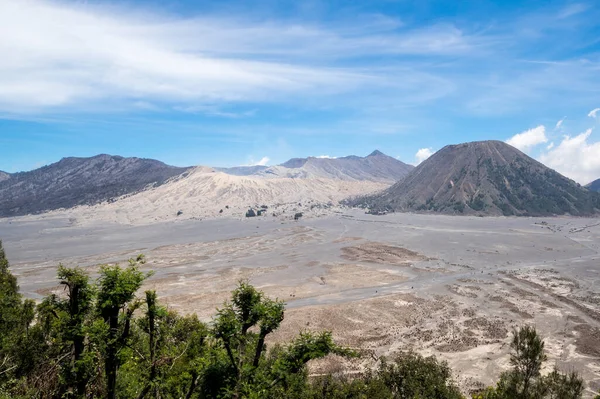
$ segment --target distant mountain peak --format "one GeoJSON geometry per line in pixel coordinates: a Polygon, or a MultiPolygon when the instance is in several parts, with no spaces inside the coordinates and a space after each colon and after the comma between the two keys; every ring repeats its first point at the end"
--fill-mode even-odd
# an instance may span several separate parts
{"type": "Polygon", "coordinates": [[[599,192],[600,192],[600,179],[598,179],[594,181],[585,186],[587,188],[592,191],[599,192]]]}
{"type": "Polygon", "coordinates": [[[366,157],[352,155],[334,158],[328,156],[300,158],[293,158],[277,166],[265,167],[251,167],[219,168],[223,172],[234,175],[256,175],[266,177],[315,178],[321,178],[351,181],[371,181],[391,184],[403,178],[414,167],[382,153],[380,150],[376,150],[366,157]]]}

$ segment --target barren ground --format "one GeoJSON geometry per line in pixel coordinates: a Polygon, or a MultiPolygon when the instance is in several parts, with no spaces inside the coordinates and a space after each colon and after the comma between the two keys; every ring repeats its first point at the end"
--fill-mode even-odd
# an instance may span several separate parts
{"type": "Polygon", "coordinates": [[[373,216],[349,210],[295,222],[266,217],[243,220],[226,219],[173,221],[140,226],[128,226],[103,222],[79,224],[76,220],[59,215],[0,220],[0,235],[24,294],[37,299],[56,288],[55,273],[57,264],[88,267],[93,273],[101,263],[121,262],[138,253],[146,254],[148,262],[144,268],[156,271],[145,287],[155,289],[169,306],[183,312],[195,312],[208,321],[240,279],[247,279],[268,294],[287,301],[286,320],[272,340],[285,342],[301,330],[332,330],[339,341],[363,351],[363,358],[348,363],[332,357],[313,365],[313,371],[334,370],[354,371],[375,364],[377,357],[411,349],[448,360],[465,392],[493,382],[508,365],[510,330],[526,323],[535,325],[545,338],[549,359],[546,366],[578,370],[589,384],[588,396],[600,389],[600,219],[561,218],[479,218],[401,214],[373,216]]]}

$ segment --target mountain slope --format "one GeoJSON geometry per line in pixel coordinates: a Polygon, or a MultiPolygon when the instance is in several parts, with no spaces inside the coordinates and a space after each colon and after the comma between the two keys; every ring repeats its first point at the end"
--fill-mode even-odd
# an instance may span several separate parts
{"type": "Polygon", "coordinates": [[[595,213],[600,207],[600,196],[583,188],[571,180],[550,169],[507,144],[499,141],[484,141],[446,146],[421,164],[401,181],[378,195],[355,200],[350,203],[378,210],[409,211],[428,211],[455,214],[510,215],[549,215],[560,214],[587,215],[595,213]]]}
{"type": "Polygon", "coordinates": [[[1,182],[10,178],[10,174],[6,173],[7,172],[0,171],[0,182],[1,182]]]}
{"type": "Polygon", "coordinates": [[[600,179],[598,179],[592,182],[585,186],[590,190],[596,192],[600,192],[600,179]]]}
{"type": "Polygon", "coordinates": [[[247,166],[225,167],[218,167],[213,169],[223,172],[227,174],[238,176],[247,176],[254,175],[265,170],[269,168],[268,166],[258,165],[251,166],[247,166]]]}
{"type": "Polygon", "coordinates": [[[406,176],[414,167],[384,154],[379,151],[375,151],[366,157],[350,156],[338,158],[319,158],[315,157],[301,158],[294,158],[280,165],[271,167],[261,170],[255,174],[267,177],[306,178],[315,178],[334,179],[348,181],[368,181],[392,184],[406,176]]]}
{"type": "Polygon", "coordinates": [[[305,179],[279,178],[266,178],[258,176],[239,176],[231,175],[206,167],[196,167],[160,186],[123,198],[111,203],[104,203],[91,207],[82,207],[71,210],[69,214],[82,221],[103,219],[124,223],[148,223],[161,220],[172,220],[181,211],[181,218],[228,216],[244,217],[246,210],[250,207],[268,206],[269,216],[273,214],[290,217],[296,212],[315,212],[349,196],[376,192],[390,186],[386,183],[349,181],[319,178],[305,179]]]}
{"type": "Polygon", "coordinates": [[[181,174],[188,169],[169,166],[155,160],[104,155],[88,158],[64,158],[58,162],[32,171],[12,174],[9,179],[0,182],[0,217],[14,216],[72,207],[78,205],[99,203],[123,195],[139,191],[150,185],[160,185],[170,178],[181,174]]]}

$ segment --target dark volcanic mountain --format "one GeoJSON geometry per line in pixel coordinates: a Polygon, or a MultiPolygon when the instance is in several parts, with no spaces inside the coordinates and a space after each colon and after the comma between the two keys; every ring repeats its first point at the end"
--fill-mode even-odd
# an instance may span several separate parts
{"type": "Polygon", "coordinates": [[[585,186],[589,189],[589,190],[597,192],[600,192],[600,179],[598,179],[592,182],[585,186]]]}
{"type": "Polygon", "coordinates": [[[11,174],[10,178],[0,181],[0,217],[16,216],[87,204],[94,204],[127,194],[133,193],[153,185],[160,185],[172,177],[182,174],[188,169],[169,166],[156,160],[104,155],[99,155],[89,158],[64,158],[58,162],[32,171],[11,174]]]}
{"type": "Polygon", "coordinates": [[[255,175],[269,177],[312,178],[323,178],[352,181],[367,181],[393,183],[401,179],[409,173],[414,167],[384,154],[379,151],[375,151],[366,157],[352,156],[337,158],[322,158],[318,157],[294,158],[280,165],[270,167],[262,166],[237,167],[233,168],[219,168],[219,170],[229,174],[246,176],[255,175]]]}
{"type": "Polygon", "coordinates": [[[0,171],[0,182],[1,182],[10,178],[10,174],[6,173],[7,172],[0,171]]]}
{"type": "Polygon", "coordinates": [[[497,141],[484,141],[446,146],[421,164],[402,180],[378,195],[350,201],[354,205],[369,207],[372,211],[426,211],[453,214],[509,215],[588,215],[596,213],[600,207],[600,195],[590,192],[571,180],[538,162],[506,143],[497,141]]]}

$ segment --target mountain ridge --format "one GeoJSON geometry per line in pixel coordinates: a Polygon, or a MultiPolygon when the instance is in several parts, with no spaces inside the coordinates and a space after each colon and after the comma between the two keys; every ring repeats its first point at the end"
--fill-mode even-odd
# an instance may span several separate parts
{"type": "MultiPolygon", "coordinates": [[[[304,168],[295,168],[258,166],[225,168],[213,168],[202,166],[183,168],[166,165],[158,160],[105,154],[100,154],[90,157],[65,157],[57,162],[31,171],[15,173],[0,181],[0,217],[18,216],[74,207],[81,205],[96,205],[107,201],[111,202],[173,182],[177,182],[177,192],[182,193],[187,186],[190,196],[196,198],[196,193],[203,189],[201,196],[218,200],[210,191],[210,187],[221,187],[218,195],[232,200],[236,193],[242,199],[277,201],[283,198],[289,202],[296,191],[304,200],[329,201],[342,199],[340,193],[347,195],[372,192],[387,187],[406,174],[411,167],[376,150],[367,157],[350,156],[336,159],[323,159],[316,157],[301,158],[304,168]],[[249,179],[225,179],[225,175],[244,177],[249,179]],[[304,178],[306,182],[294,182],[293,178],[304,178]],[[185,179],[193,173],[195,179],[185,179]],[[201,189],[193,184],[202,185],[201,189]],[[287,195],[285,187],[290,191],[287,195]]],[[[188,209],[193,209],[193,204],[188,203],[188,209]]],[[[162,192],[168,194],[168,190],[162,192]]]]}
{"type": "Polygon", "coordinates": [[[313,178],[339,179],[349,181],[367,181],[392,184],[404,178],[414,167],[376,150],[370,154],[364,157],[353,155],[336,158],[319,157],[293,158],[282,164],[258,171],[257,175],[268,177],[313,178]]]}
{"type": "Polygon", "coordinates": [[[216,168],[214,169],[231,175],[244,176],[249,176],[303,178],[329,178],[353,181],[369,181],[387,183],[393,183],[401,179],[414,167],[387,155],[377,150],[364,157],[353,155],[335,158],[310,156],[305,158],[292,158],[282,164],[271,166],[242,166],[227,168],[216,168]]]}
{"type": "Polygon", "coordinates": [[[156,160],[133,157],[129,158],[104,154],[100,154],[89,158],[75,157],[66,157],[57,162],[31,171],[14,173],[7,179],[0,181],[0,217],[40,213],[62,208],[69,208],[79,205],[91,205],[136,192],[150,186],[163,184],[169,179],[183,173],[189,169],[170,166],[156,160]]]}

